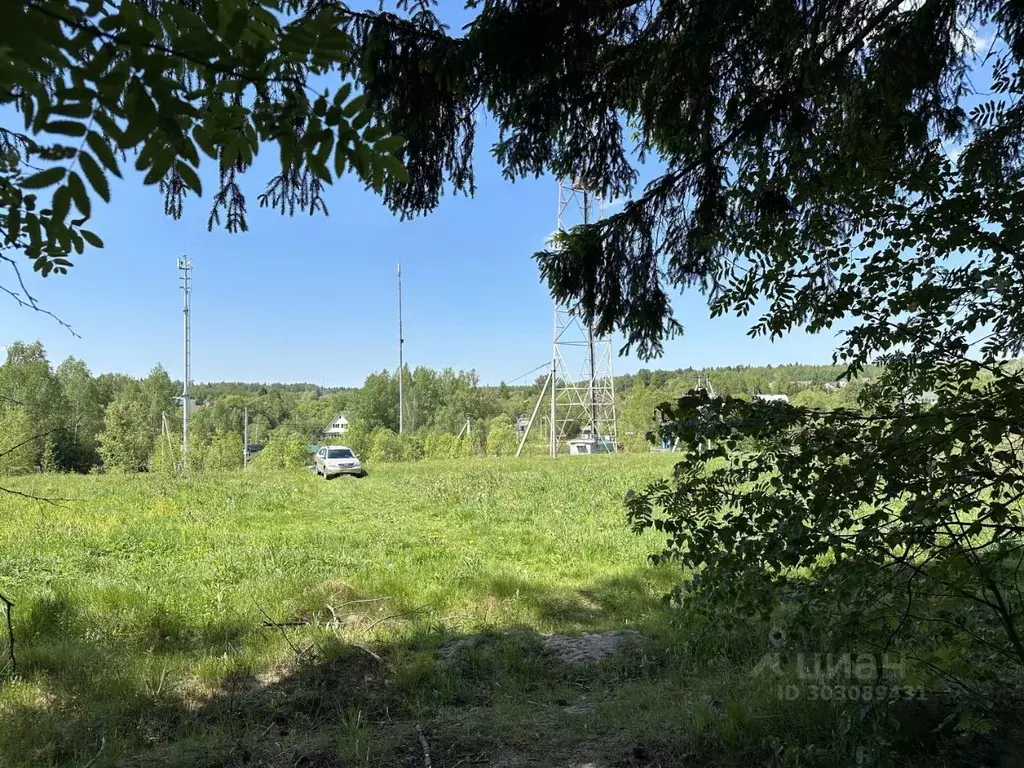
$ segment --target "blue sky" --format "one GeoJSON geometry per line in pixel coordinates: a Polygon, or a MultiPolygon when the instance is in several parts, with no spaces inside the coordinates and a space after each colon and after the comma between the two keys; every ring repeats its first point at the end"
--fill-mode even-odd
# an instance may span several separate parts
{"type": "MultiPolygon", "coordinates": [[[[0,347],[14,340],[43,341],[54,365],[69,354],[85,360],[94,373],[117,371],[139,376],[159,362],[175,377],[181,377],[181,300],[175,259],[185,251],[194,263],[193,322],[193,380],[306,381],[338,386],[358,386],[369,372],[397,366],[396,263],[402,261],[405,290],[405,356],[408,364],[476,370],[484,384],[510,380],[551,359],[552,302],[531,256],[555,228],[558,183],[552,178],[505,181],[489,152],[496,135],[494,123],[484,116],[478,132],[476,167],[478,191],[474,199],[447,196],[433,214],[402,223],[352,178],[345,178],[326,191],[330,216],[288,218],[258,207],[256,197],[272,171],[277,152],[265,150],[243,181],[249,201],[249,232],[235,235],[206,229],[210,191],[216,187],[209,162],[203,175],[205,198],[188,200],[182,220],[165,217],[158,189],[143,187],[135,174],[112,185],[112,203],[95,207],[92,226],[107,246],[78,257],[68,275],[40,279],[24,261],[28,286],[41,304],[67,321],[82,337],[77,339],[46,316],[22,308],[0,295],[0,347]]],[[[645,363],[634,356],[615,359],[616,373],[641,368],[830,362],[835,337],[795,334],[775,343],[745,337],[749,319],[709,318],[705,299],[694,293],[676,299],[675,308],[687,334],[667,344],[662,359],[645,363]]],[[[2,284],[11,286],[13,276],[0,273],[2,284]]]]}
{"type": "MultiPolygon", "coordinates": [[[[408,364],[475,369],[486,384],[510,380],[551,358],[552,302],[531,256],[555,227],[558,182],[551,178],[507,183],[488,154],[494,126],[483,126],[477,159],[478,191],[474,199],[447,196],[432,215],[402,223],[353,179],[343,179],[326,192],[330,216],[288,218],[257,207],[256,196],[266,176],[255,167],[246,177],[250,230],[246,233],[207,232],[208,197],[190,200],[180,222],[164,216],[160,194],[132,177],[113,186],[111,204],[101,207],[91,223],[107,247],[79,256],[69,274],[42,278],[29,273],[28,287],[42,304],[72,325],[81,338],[74,337],[48,317],[17,307],[13,301],[0,296],[0,346],[15,340],[42,340],[55,364],[69,354],[85,360],[94,372],[118,371],[141,376],[159,361],[174,376],[181,376],[181,302],[175,259],[185,251],[194,262],[193,319],[193,380],[304,381],[355,387],[371,371],[397,366],[396,263],[403,262],[406,357],[408,364]]],[[[746,319],[709,319],[704,298],[695,293],[676,299],[676,313],[686,327],[686,335],[667,344],[663,358],[647,364],[633,356],[615,360],[617,373],[641,368],[829,361],[834,338],[800,334],[775,343],[745,338],[746,319]]],[[[204,178],[204,188],[213,188],[213,178],[204,178]]]]}

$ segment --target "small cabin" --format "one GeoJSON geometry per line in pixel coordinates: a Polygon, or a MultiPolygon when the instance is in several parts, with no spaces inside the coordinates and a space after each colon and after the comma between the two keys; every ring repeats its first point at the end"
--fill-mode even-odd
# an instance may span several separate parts
{"type": "Polygon", "coordinates": [[[324,430],[324,434],[328,436],[333,436],[342,435],[346,433],[349,427],[349,422],[344,413],[338,413],[333,420],[324,430]]]}
{"type": "Polygon", "coordinates": [[[600,453],[617,453],[614,441],[607,439],[592,439],[587,437],[567,441],[570,455],[588,455],[600,453]]]}

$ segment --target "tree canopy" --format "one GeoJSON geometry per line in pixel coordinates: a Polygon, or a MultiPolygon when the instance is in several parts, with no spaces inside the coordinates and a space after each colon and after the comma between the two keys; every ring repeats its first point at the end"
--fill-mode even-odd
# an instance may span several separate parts
{"type": "MultiPolygon", "coordinates": [[[[258,202],[286,213],[324,211],[323,186],[349,170],[376,191],[408,177],[395,155],[403,142],[375,121],[366,95],[354,92],[349,78],[363,68],[354,38],[362,18],[339,4],[272,0],[254,3],[231,0],[209,2],[141,0],[118,3],[41,0],[9,7],[0,37],[6,63],[0,78],[0,103],[7,108],[0,132],[0,230],[4,259],[17,270],[19,262],[8,251],[23,252],[42,275],[67,271],[73,254],[102,245],[100,236],[86,228],[96,198],[111,201],[110,176],[122,176],[122,163],[132,162],[145,184],[161,186],[167,214],[180,217],[186,197],[203,194],[199,171],[204,156],[219,169],[219,187],[212,196],[209,223],[234,231],[246,229],[246,200],[240,181],[265,143],[277,146],[280,170],[270,179],[258,202]]],[[[21,283],[7,292],[23,303],[34,304],[21,283]]]]}

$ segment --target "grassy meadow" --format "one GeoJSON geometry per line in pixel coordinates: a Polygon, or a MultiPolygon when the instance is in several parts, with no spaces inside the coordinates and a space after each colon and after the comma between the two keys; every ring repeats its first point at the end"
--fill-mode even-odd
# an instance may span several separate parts
{"type": "Polygon", "coordinates": [[[36,476],[10,479],[6,486],[25,493],[70,499],[53,506],[0,494],[0,588],[14,603],[18,676],[0,687],[0,766],[423,766],[428,752],[432,768],[464,766],[831,765],[831,754],[812,745],[842,742],[831,703],[780,698],[775,682],[749,673],[768,646],[765,632],[730,633],[678,613],[663,600],[680,573],[652,567],[646,558],[660,546],[656,535],[636,536],[626,526],[621,501],[626,490],[671,473],[671,455],[646,455],[416,463],[371,467],[369,478],[325,481],[309,473],[228,473],[177,479],[154,476],[36,476]],[[614,657],[593,664],[554,660],[541,645],[541,633],[576,634],[614,629],[639,631],[645,640],[614,657]],[[438,650],[459,637],[475,640],[449,661],[438,650]]]}

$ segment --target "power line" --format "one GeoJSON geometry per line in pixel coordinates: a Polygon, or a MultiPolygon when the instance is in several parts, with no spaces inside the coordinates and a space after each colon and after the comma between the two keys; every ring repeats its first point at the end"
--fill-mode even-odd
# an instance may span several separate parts
{"type": "Polygon", "coordinates": [[[533,369],[509,381],[503,383],[507,384],[505,385],[510,385],[540,370],[545,369],[550,367],[550,361],[545,361],[545,362],[533,369]]]}

